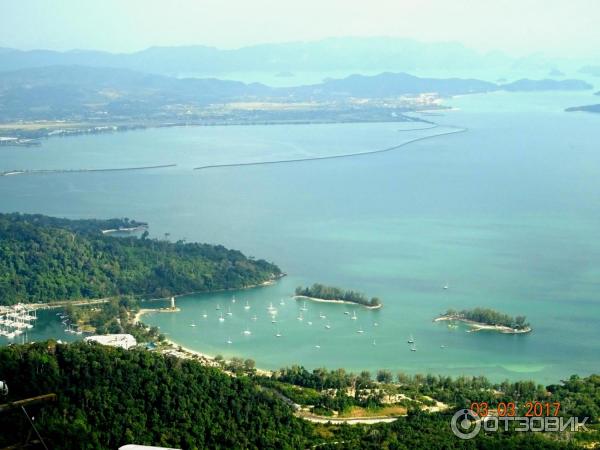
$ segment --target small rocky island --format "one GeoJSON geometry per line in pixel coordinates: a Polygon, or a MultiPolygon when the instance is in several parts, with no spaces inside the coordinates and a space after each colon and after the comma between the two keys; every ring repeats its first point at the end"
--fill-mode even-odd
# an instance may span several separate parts
{"type": "Polygon", "coordinates": [[[528,333],[532,331],[530,324],[526,322],[526,316],[520,316],[512,317],[506,314],[487,308],[474,308],[474,309],[458,311],[450,309],[444,314],[434,319],[434,322],[445,321],[459,321],[467,324],[471,326],[470,332],[485,330],[496,331],[506,334],[521,334],[528,333]]]}
{"type": "Polygon", "coordinates": [[[362,293],[350,290],[346,290],[336,287],[327,286],[317,283],[309,287],[296,287],[294,299],[306,299],[323,302],[348,304],[348,303],[361,305],[369,309],[378,309],[383,306],[379,298],[376,297],[368,298],[362,293]]]}

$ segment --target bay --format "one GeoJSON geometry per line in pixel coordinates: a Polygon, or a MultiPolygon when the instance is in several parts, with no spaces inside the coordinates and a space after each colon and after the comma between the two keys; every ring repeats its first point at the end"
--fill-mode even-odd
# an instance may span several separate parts
{"type": "Polygon", "coordinates": [[[151,235],[222,244],[277,263],[289,275],[274,286],[236,292],[195,295],[177,299],[183,313],[144,315],[144,322],[157,326],[173,340],[201,352],[253,358],[258,366],[271,369],[294,364],[373,371],[383,368],[411,373],[483,374],[495,380],[531,378],[541,382],[555,382],[573,373],[583,375],[600,371],[598,332],[600,328],[600,236],[600,191],[599,116],[563,113],[565,107],[594,102],[591,93],[493,94],[458,97],[450,101],[455,110],[424,118],[449,126],[467,127],[467,132],[418,141],[394,151],[341,159],[284,164],[190,170],[206,161],[220,164],[330,155],[386,148],[433,131],[401,131],[403,124],[347,124],[280,126],[172,128],[47,140],[41,148],[0,150],[1,169],[108,167],[169,163],[179,164],[174,168],[141,172],[79,173],[0,177],[0,209],[76,218],[128,217],[150,222],[151,235]],[[535,330],[528,336],[472,333],[431,322],[433,318],[448,308],[468,308],[478,306],[490,307],[514,315],[525,314],[535,330]],[[385,307],[375,312],[356,308],[357,321],[343,313],[355,307],[308,303],[302,322],[297,319],[302,304],[289,298],[296,285],[320,282],[359,290],[382,299],[385,307]],[[220,324],[216,304],[232,308],[233,315],[220,324]],[[279,311],[273,324],[267,308],[271,302],[279,311]],[[418,351],[411,352],[405,340],[413,334],[418,351]]]}

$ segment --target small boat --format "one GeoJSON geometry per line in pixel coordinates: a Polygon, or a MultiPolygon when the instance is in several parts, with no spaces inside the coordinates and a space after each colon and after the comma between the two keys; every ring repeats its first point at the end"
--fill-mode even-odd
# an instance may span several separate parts
{"type": "Polygon", "coordinates": [[[221,313],[221,314],[218,320],[220,321],[218,322],[224,322],[225,320],[224,316],[223,318],[223,313],[221,313]]]}
{"type": "Polygon", "coordinates": [[[285,304],[285,303],[284,299],[281,299],[280,301],[280,305],[284,306],[285,304]]]}
{"type": "Polygon", "coordinates": [[[447,290],[449,288],[448,284],[445,284],[443,287],[444,290],[447,290]]]}
{"type": "Polygon", "coordinates": [[[236,301],[235,296],[232,296],[232,300],[231,301],[232,303],[236,303],[236,301]]]}
{"type": "Polygon", "coordinates": [[[351,318],[353,320],[357,320],[356,312],[354,310],[353,315],[351,318]]]}
{"type": "Polygon", "coordinates": [[[376,346],[374,345],[376,345],[376,340],[373,340],[372,345],[376,346]]]}
{"type": "Polygon", "coordinates": [[[303,311],[307,311],[308,309],[306,303],[306,301],[304,301],[303,305],[300,309],[303,311]]]}
{"type": "Polygon", "coordinates": [[[207,318],[208,316],[206,311],[204,311],[202,315],[203,318],[207,318]]]}
{"type": "Polygon", "coordinates": [[[196,327],[196,324],[194,323],[192,323],[188,326],[192,327],[196,327]]]}
{"type": "Polygon", "coordinates": [[[229,337],[227,341],[227,344],[232,344],[232,341],[230,337],[229,337]]]}
{"type": "Polygon", "coordinates": [[[345,311],[344,313],[345,315],[349,315],[351,313],[349,311],[345,311]]]}
{"type": "Polygon", "coordinates": [[[272,318],[271,323],[277,323],[277,322],[274,318],[273,320],[272,318]]]}
{"type": "Polygon", "coordinates": [[[319,318],[324,319],[327,317],[321,312],[320,311],[319,318]]]}
{"type": "Polygon", "coordinates": [[[357,333],[359,334],[363,334],[364,332],[365,331],[361,328],[360,327],[358,331],[357,329],[357,333]]]}
{"type": "Polygon", "coordinates": [[[302,321],[304,320],[304,318],[302,314],[302,312],[297,318],[297,320],[302,321]]]}
{"type": "Polygon", "coordinates": [[[251,335],[251,331],[249,329],[245,329],[247,330],[244,330],[243,334],[246,335],[251,335]]]}
{"type": "Polygon", "coordinates": [[[217,304],[215,309],[218,310],[222,309],[220,308],[222,307],[218,304],[217,304]]]}
{"type": "Polygon", "coordinates": [[[313,324],[312,321],[308,321],[307,323],[309,326],[313,324]]]}
{"type": "Polygon", "coordinates": [[[412,352],[416,352],[417,350],[414,344],[413,344],[410,349],[412,352]]]}
{"type": "Polygon", "coordinates": [[[444,349],[448,347],[447,346],[443,344],[439,346],[441,347],[440,348],[444,349]]]}
{"type": "Polygon", "coordinates": [[[374,327],[378,327],[379,326],[378,322],[374,322],[373,325],[374,327]]]}
{"type": "Polygon", "coordinates": [[[326,330],[327,329],[331,329],[331,325],[329,323],[325,325],[326,330]]]}
{"type": "Polygon", "coordinates": [[[275,336],[278,337],[282,337],[282,335],[278,329],[277,332],[275,336]]]}
{"type": "Polygon", "coordinates": [[[228,308],[228,310],[226,314],[229,316],[232,316],[232,313],[230,308],[228,308]]]}
{"type": "Polygon", "coordinates": [[[272,301],[267,308],[269,311],[273,311],[275,309],[272,303],[272,301]]]}
{"type": "Polygon", "coordinates": [[[246,301],[246,305],[244,307],[245,310],[249,310],[250,309],[250,305],[249,305],[248,301],[246,301]]]}
{"type": "Polygon", "coordinates": [[[414,344],[415,340],[414,342],[414,338],[411,334],[407,341],[407,343],[412,344],[414,344]]]}
{"type": "Polygon", "coordinates": [[[316,346],[315,344],[315,347],[316,349],[320,349],[321,347],[321,346],[317,344],[316,346]]]}
{"type": "Polygon", "coordinates": [[[257,317],[255,314],[251,319],[254,321],[258,320],[257,319],[257,317]]]}

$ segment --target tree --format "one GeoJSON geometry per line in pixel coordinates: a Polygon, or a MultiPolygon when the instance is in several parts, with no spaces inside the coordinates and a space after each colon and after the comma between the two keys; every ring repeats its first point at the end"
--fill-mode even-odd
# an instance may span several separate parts
{"type": "Polygon", "coordinates": [[[376,376],[377,381],[382,383],[386,383],[388,384],[392,382],[393,380],[393,376],[390,370],[378,370],[376,376]]]}

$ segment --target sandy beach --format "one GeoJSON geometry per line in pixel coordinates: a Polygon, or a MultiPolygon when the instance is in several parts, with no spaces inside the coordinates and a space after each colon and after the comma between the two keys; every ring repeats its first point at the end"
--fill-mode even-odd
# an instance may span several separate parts
{"type": "Polygon", "coordinates": [[[301,295],[296,295],[292,297],[296,299],[296,300],[301,299],[306,299],[315,302],[327,303],[342,304],[347,304],[359,306],[369,309],[374,310],[379,309],[384,305],[380,304],[376,306],[371,306],[349,301],[335,299],[331,299],[333,300],[310,297],[301,295]]]}
{"type": "Polygon", "coordinates": [[[459,317],[453,316],[441,316],[434,319],[434,322],[447,321],[459,321],[469,325],[473,328],[466,332],[474,332],[487,330],[488,331],[496,331],[505,334],[525,334],[530,332],[533,330],[529,327],[521,329],[512,328],[507,326],[486,324],[459,317]]]}

